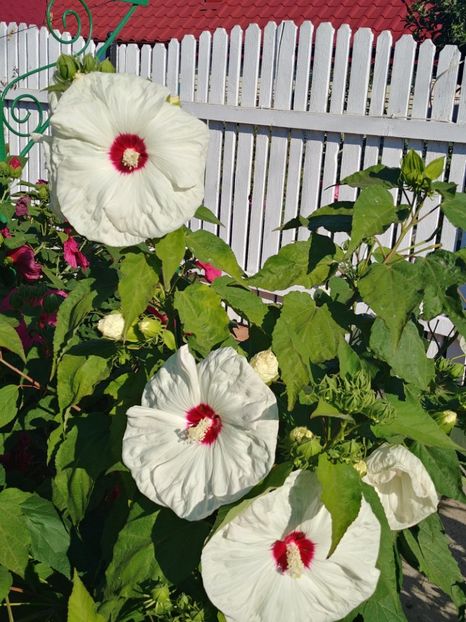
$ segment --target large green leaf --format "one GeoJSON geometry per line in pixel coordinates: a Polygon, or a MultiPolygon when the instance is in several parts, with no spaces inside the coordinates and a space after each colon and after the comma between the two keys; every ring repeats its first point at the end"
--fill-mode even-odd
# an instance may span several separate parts
{"type": "Polygon", "coordinates": [[[78,404],[81,399],[87,395],[91,395],[96,385],[103,380],[107,378],[111,370],[111,365],[105,358],[93,355],[87,356],[77,356],[70,354],[65,354],[58,365],[57,380],[57,388],[60,410],[63,411],[73,404],[78,404]]]}
{"type": "Polygon", "coordinates": [[[79,577],[77,572],[75,569],[73,577],[73,588],[68,603],[68,611],[67,622],[105,622],[104,617],[97,612],[97,606],[79,577]]]}
{"type": "Polygon", "coordinates": [[[145,583],[149,579],[153,579],[163,576],[155,558],[152,536],[153,529],[158,516],[158,510],[152,512],[142,511],[139,505],[135,504],[131,509],[127,522],[119,534],[113,550],[113,557],[105,573],[106,583],[105,594],[108,598],[114,595],[129,597],[140,595],[140,585],[145,583]]]}
{"type": "Polygon", "coordinates": [[[186,240],[187,245],[198,260],[212,264],[215,267],[222,270],[237,279],[241,278],[243,273],[232,250],[221,238],[206,230],[198,230],[194,232],[189,231],[186,240]]]}
{"type": "Polygon", "coordinates": [[[171,280],[176,271],[179,267],[182,260],[185,254],[185,246],[186,230],[184,226],[172,232],[168,233],[155,244],[155,251],[162,264],[162,273],[165,290],[169,290],[171,280]]]}
{"type": "Polygon", "coordinates": [[[339,463],[335,464],[330,462],[326,454],[320,454],[318,464],[317,475],[322,487],[322,501],[332,517],[332,544],[330,554],[334,550],[350,525],[358,515],[361,503],[361,479],[356,470],[349,464],[339,463]]]}
{"type": "Polygon", "coordinates": [[[466,604],[466,583],[458,566],[449,548],[447,539],[440,518],[437,514],[433,514],[424,520],[411,530],[404,530],[403,535],[412,554],[416,557],[420,571],[424,573],[429,580],[449,595],[452,600],[458,608],[463,608],[466,604]]]}
{"type": "Polygon", "coordinates": [[[394,414],[381,422],[372,426],[372,430],[377,437],[388,438],[400,436],[406,437],[432,447],[450,448],[455,448],[455,445],[448,435],[444,433],[430,415],[420,406],[419,401],[409,395],[405,402],[400,400],[395,396],[391,395],[385,396],[394,410],[394,414]]]}
{"type": "Polygon", "coordinates": [[[239,314],[246,317],[250,322],[260,326],[262,323],[267,312],[267,306],[258,295],[246,288],[236,283],[235,280],[225,275],[216,279],[212,284],[212,286],[222,299],[239,314]]]}
{"type": "Polygon", "coordinates": [[[20,505],[27,524],[31,540],[31,553],[34,559],[42,562],[68,577],[70,573],[70,567],[67,553],[70,543],[70,537],[52,503],[36,494],[31,494],[20,505]]]}
{"type": "Polygon", "coordinates": [[[353,215],[353,202],[340,201],[342,202],[336,202],[330,205],[323,206],[313,212],[307,219],[307,226],[309,230],[314,231],[320,227],[322,227],[331,232],[345,232],[349,233],[351,231],[353,215]]]}
{"type": "Polygon", "coordinates": [[[383,187],[377,186],[370,186],[362,190],[354,205],[351,235],[351,239],[349,249],[351,251],[357,248],[363,240],[378,234],[382,233],[393,223],[397,220],[397,216],[392,196],[388,190],[383,187]]]}
{"type": "Polygon", "coordinates": [[[152,534],[155,550],[155,557],[164,575],[171,583],[178,584],[189,577],[193,570],[198,567],[204,542],[210,532],[211,524],[205,521],[198,521],[192,522],[181,519],[168,509],[162,509],[158,514],[152,534]]]}
{"type": "Polygon", "coordinates": [[[94,284],[94,279],[86,279],[79,282],[65,300],[61,303],[57,313],[57,322],[54,334],[53,347],[54,354],[53,367],[53,373],[54,373],[58,355],[72,345],[71,339],[77,329],[86,316],[91,311],[94,299],[97,294],[92,288],[94,284]]]}
{"type": "Polygon", "coordinates": [[[337,324],[326,304],[317,308],[314,316],[306,333],[306,345],[309,355],[310,360],[314,363],[319,363],[327,361],[337,356],[339,343],[344,334],[344,329],[337,324]]]}
{"type": "Polygon", "coordinates": [[[439,494],[455,499],[466,504],[466,496],[463,491],[461,470],[460,465],[456,451],[452,449],[433,447],[427,447],[420,443],[414,443],[409,449],[421,460],[432,479],[439,494]]]}
{"type": "Polygon", "coordinates": [[[359,172],[350,175],[342,179],[340,183],[348,185],[352,187],[361,188],[365,188],[371,186],[379,186],[390,189],[398,187],[399,183],[401,170],[398,168],[391,168],[381,164],[377,164],[359,172]]]}
{"type": "Polygon", "coordinates": [[[366,274],[359,282],[359,290],[363,301],[367,303],[371,309],[380,316],[392,333],[395,343],[401,337],[401,333],[409,318],[410,313],[419,305],[422,297],[422,276],[417,265],[404,261],[398,261],[391,264],[372,264],[366,274]]]}
{"type": "Polygon", "coordinates": [[[220,225],[221,226],[225,226],[221,222],[210,209],[202,205],[195,211],[194,217],[200,220],[214,224],[220,225]]]}
{"type": "Polygon", "coordinates": [[[221,303],[221,298],[212,287],[199,283],[194,283],[182,291],[178,290],[175,294],[174,305],[179,314],[185,332],[193,334],[196,340],[195,348],[205,355],[216,345],[222,342],[229,337],[229,319],[221,303]]]}
{"type": "Polygon", "coordinates": [[[300,285],[310,288],[323,282],[328,278],[336,261],[335,256],[337,250],[335,245],[329,237],[315,234],[308,241],[298,241],[284,246],[279,250],[278,254],[268,258],[261,270],[247,280],[247,284],[256,287],[270,291],[284,290],[294,285],[300,285]]]}
{"type": "Polygon", "coordinates": [[[24,361],[26,360],[22,342],[15,329],[4,316],[0,315],[0,347],[5,348],[19,356],[24,361]]]}
{"type": "Polygon", "coordinates": [[[365,622],[408,622],[400,602],[397,578],[397,563],[394,550],[394,535],[391,531],[387,522],[386,516],[376,492],[372,487],[363,484],[363,493],[365,498],[370,504],[381,526],[381,536],[379,554],[377,562],[377,567],[381,572],[376,590],[370,598],[345,618],[343,622],[349,622],[356,619],[359,613],[365,622]]]}
{"type": "Polygon", "coordinates": [[[30,545],[30,537],[26,522],[23,516],[19,500],[11,497],[9,491],[15,489],[8,489],[0,492],[0,564],[23,578],[28,560],[30,545]]]}
{"type": "Polygon", "coordinates": [[[0,428],[11,422],[16,417],[17,411],[17,401],[19,393],[19,387],[16,385],[7,385],[0,388],[0,428]]]}
{"type": "Polygon", "coordinates": [[[272,338],[273,351],[277,355],[282,378],[286,385],[288,397],[288,409],[292,408],[299,392],[310,380],[309,353],[306,347],[306,337],[310,329],[312,320],[316,312],[316,307],[314,302],[308,294],[299,292],[291,292],[284,297],[280,316],[275,325],[272,338]]]}
{"type": "Polygon", "coordinates": [[[423,340],[413,322],[409,321],[405,326],[397,343],[393,339],[388,328],[382,320],[377,318],[372,326],[370,338],[370,347],[375,354],[390,365],[395,375],[423,389],[427,389],[435,375],[435,365],[432,359],[427,358],[423,340]]]}
{"type": "Polygon", "coordinates": [[[441,209],[450,222],[456,227],[466,230],[466,193],[458,192],[453,197],[445,200],[441,203],[441,209]]]}
{"type": "Polygon", "coordinates": [[[143,311],[144,311],[154,295],[156,286],[159,280],[157,263],[153,257],[148,257],[142,253],[129,253],[124,258],[120,265],[121,276],[118,286],[118,291],[121,301],[121,312],[125,320],[125,338],[130,327],[143,311]]]}

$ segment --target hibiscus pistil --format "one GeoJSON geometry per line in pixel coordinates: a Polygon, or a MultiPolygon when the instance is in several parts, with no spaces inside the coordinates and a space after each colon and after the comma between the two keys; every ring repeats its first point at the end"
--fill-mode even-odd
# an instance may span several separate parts
{"type": "Polygon", "coordinates": [[[140,155],[139,152],[132,148],[127,148],[123,153],[122,160],[122,164],[128,168],[133,169],[137,167],[138,165],[140,155]]]}
{"type": "Polygon", "coordinates": [[[272,547],[272,553],[278,569],[282,572],[287,573],[293,578],[299,578],[303,573],[305,569],[309,567],[314,556],[315,545],[311,540],[307,538],[303,532],[299,531],[295,531],[288,534],[284,539],[275,541],[272,547]]]}
{"type": "Polygon", "coordinates": [[[189,410],[186,417],[187,423],[187,435],[190,440],[205,444],[212,444],[217,438],[222,427],[221,417],[207,404],[203,403],[189,410]]]}

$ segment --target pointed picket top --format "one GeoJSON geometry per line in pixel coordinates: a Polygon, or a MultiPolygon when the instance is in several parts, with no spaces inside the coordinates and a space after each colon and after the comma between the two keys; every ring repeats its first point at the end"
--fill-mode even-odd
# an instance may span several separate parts
{"type": "Polygon", "coordinates": [[[432,75],[436,50],[435,46],[431,40],[425,40],[419,47],[416,76],[415,81],[411,117],[414,119],[426,119],[430,103],[432,88],[432,75]]]}
{"type": "Polygon", "coordinates": [[[180,100],[193,101],[194,97],[195,81],[195,75],[196,69],[195,65],[197,41],[193,35],[185,35],[181,42],[180,84],[180,100]]]}
{"type": "Polygon", "coordinates": [[[432,92],[432,119],[444,121],[451,121],[454,103],[457,85],[457,80],[459,65],[461,57],[459,50],[456,46],[450,45],[446,45],[440,53],[438,61],[436,79],[432,92]]]}
{"type": "Polygon", "coordinates": [[[319,25],[315,32],[314,60],[312,68],[312,81],[309,110],[313,112],[325,112],[327,108],[330,75],[334,44],[334,39],[335,29],[330,23],[326,22],[319,25]]]}
{"type": "Polygon", "coordinates": [[[416,43],[411,35],[403,35],[395,45],[395,49],[390,86],[390,94],[387,113],[391,117],[407,117],[412,81],[416,48],[416,43]]]}
{"type": "Polygon", "coordinates": [[[354,36],[351,65],[350,80],[346,112],[352,114],[364,114],[366,106],[373,41],[374,36],[372,30],[368,28],[359,28],[354,36]]]}
{"type": "Polygon", "coordinates": [[[384,113],[386,97],[388,70],[389,71],[391,51],[393,42],[393,38],[390,31],[383,31],[378,37],[376,43],[376,50],[371,93],[370,98],[370,104],[369,115],[380,116],[384,113]]]}

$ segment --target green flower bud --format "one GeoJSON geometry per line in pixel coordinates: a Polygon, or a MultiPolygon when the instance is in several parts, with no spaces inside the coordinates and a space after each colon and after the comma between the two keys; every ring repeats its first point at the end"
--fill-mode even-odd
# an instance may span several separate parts
{"type": "Polygon", "coordinates": [[[78,65],[76,61],[73,56],[67,55],[61,55],[57,61],[57,72],[60,78],[64,80],[72,80],[75,74],[78,69],[78,65]]]}
{"type": "Polygon", "coordinates": [[[439,426],[444,432],[449,433],[453,428],[456,424],[457,420],[457,413],[451,410],[446,410],[441,412],[434,415],[434,417],[437,422],[439,426]]]}
{"type": "Polygon", "coordinates": [[[162,324],[158,319],[152,318],[145,318],[139,322],[138,327],[139,329],[146,339],[151,339],[157,337],[160,333],[162,329],[162,324]]]}
{"type": "Polygon", "coordinates": [[[292,443],[300,444],[307,441],[311,440],[315,438],[315,436],[311,430],[304,426],[300,426],[293,428],[289,434],[289,438],[292,443]]]}
{"type": "Polygon", "coordinates": [[[91,54],[87,54],[83,57],[82,62],[82,68],[84,73],[89,73],[95,71],[97,67],[98,61],[91,54]]]}
{"type": "Polygon", "coordinates": [[[114,67],[109,59],[105,59],[105,60],[101,62],[98,68],[98,71],[106,73],[115,73],[115,69],[114,67]]]}

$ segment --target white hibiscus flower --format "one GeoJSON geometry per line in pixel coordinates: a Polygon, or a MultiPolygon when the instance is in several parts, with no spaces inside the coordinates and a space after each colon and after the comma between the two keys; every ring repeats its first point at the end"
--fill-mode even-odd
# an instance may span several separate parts
{"type": "Polygon", "coordinates": [[[244,359],[231,348],[222,348],[210,353],[198,366],[185,345],[177,353],[173,355],[147,384],[144,391],[141,405],[129,408],[127,427],[123,441],[123,461],[130,470],[141,492],[156,503],[171,508],[178,516],[191,520],[198,520],[210,514],[219,507],[239,499],[264,477],[273,466],[278,429],[278,411],[275,396],[244,359]]]}
{"type": "Polygon", "coordinates": [[[255,499],[243,512],[217,531],[204,547],[201,563],[204,586],[210,599],[224,614],[229,622],[327,622],[339,620],[374,593],[380,573],[376,566],[380,541],[380,525],[367,502],[362,500],[360,512],[330,556],[332,523],[331,516],[320,499],[321,490],[315,473],[296,471],[289,476],[281,488],[255,499]]]}
{"type": "Polygon", "coordinates": [[[367,460],[367,475],[363,478],[365,482],[373,486],[379,497],[387,518],[391,530],[401,530],[415,525],[431,514],[436,513],[439,500],[433,481],[419,458],[402,445],[391,445],[386,443],[374,451],[367,460]]]}
{"type": "Polygon", "coordinates": [[[167,102],[168,90],[164,87],[134,75],[93,72],[75,81],[56,103],[51,119],[52,137],[44,140],[49,146],[49,180],[57,199],[61,215],[68,220],[79,233],[89,239],[113,246],[122,246],[136,244],[153,237],[159,237],[179,227],[191,217],[202,201],[204,191],[203,182],[209,132],[205,124],[180,108],[167,102]]]}

